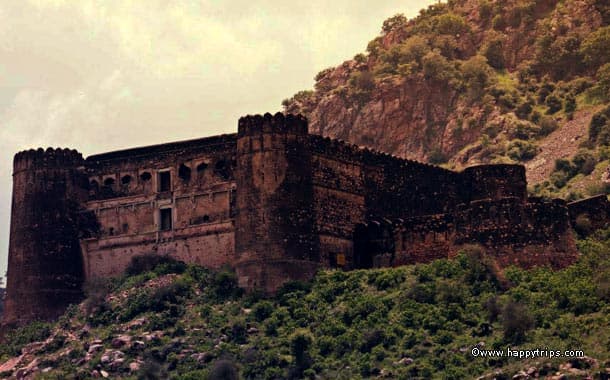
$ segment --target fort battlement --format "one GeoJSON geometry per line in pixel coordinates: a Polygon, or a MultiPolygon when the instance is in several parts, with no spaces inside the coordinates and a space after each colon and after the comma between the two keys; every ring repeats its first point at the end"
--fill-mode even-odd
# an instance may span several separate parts
{"type": "Polygon", "coordinates": [[[83,159],[82,154],[75,150],[71,149],[51,148],[50,147],[45,150],[41,148],[34,150],[36,149],[24,150],[14,155],[14,174],[22,170],[52,168],[62,168],[78,166],[83,164],[83,159]]]}
{"type": "Polygon", "coordinates": [[[238,122],[238,136],[240,137],[249,134],[253,135],[257,134],[268,133],[299,134],[304,135],[308,133],[308,124],[306,119],[301,115],[285,115],[279,112],[274,115],[267,113],[263,115],[249,115],[240,118],[238,122]]]}
{"type": "Polygon", "coordinates": [[[481,165],[457,172],[308,133],[307,120],[300,115],[268,114],[240,117],[236,133],[104,153],[84,158],[77,151],[66,149],[28,150],[15,155],[7,297],[4,324],[19,324],[38,318],[53,318],[82,297],[82,284],[92,278],[120,275],[134,256],[151,254],[164,255],[214,269],[227,264],[235,268],[240,286],[272,292],[289,280],[310,279],[319,268],[349,269],[399,265],[454,256],[464,244],[479,244],[502,265],[516,264],[526,267],[534,265],[568,266],[578,255],[570,229],[578,215],[590,212],[602,199],[567,205],[560,200],[527,199],[525,169],[520,165],[481,165]]]}

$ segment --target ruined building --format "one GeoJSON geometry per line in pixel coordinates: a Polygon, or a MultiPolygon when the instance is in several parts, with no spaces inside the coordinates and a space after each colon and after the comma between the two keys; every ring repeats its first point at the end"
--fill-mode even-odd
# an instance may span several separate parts
{"type": "Polygon", "coordinates": [[[309,133],[304,117],[278,114],[240,118],[237,133],[106,153],[83,158],[77,151],[65,149],[29,150],[15,155],[5,324],[16,324],[36,318],[54,318],[70,303],[81,300],[84,280],[120,274],[135,255],[150,254],[169,255],[183,261],[213,268],[227,264],[235,268],[241,286],[273,291],[288,279],[309,279],[319,267],[352,269],[399,265],[454,256],[462,245],[476,243],[488,248],[501,265],[550,265],[558,268],[573,262],[577,255],[571,231],[567,205],[561,200],[546,201],[527,197],[524,166],[516,165],[484,165],[458,172],[394,157],[309,133]]]}

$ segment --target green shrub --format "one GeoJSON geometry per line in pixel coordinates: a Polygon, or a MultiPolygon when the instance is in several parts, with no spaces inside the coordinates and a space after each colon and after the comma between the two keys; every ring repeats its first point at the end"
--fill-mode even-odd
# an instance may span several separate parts
{"type": "Polygon", "coordinates": [[[600,97],[606,101],[610,101],[610,63],[606,63],[598,69],[596,77],[597,77],[597,85],[596,87],[599,92],[600,97]]]}
{"type": "Polygon", "coordinates": [[[493,70],[487,63],[487,59],[483,56],[479,55],[475,55],[463,63],[461,67],[462,75],[464,79],[469,98],[473,100],[481,98],[483,94],[484,89],[493,82],[493,70]]]}
{"type": "Polygon", "coordinates": [[[591,220],[587,214],[582,214],[577,216],[575,220],[574,228],[577,233],[581,236],[587,236],[593,231],[592,226],[591,220]]]}
{"type": "Polygon", "coordinates": [[[274,310],[274,304],[269,301],[261,301],[255,305],[252,311],[256,321],[261,322],[265,320],[270,317],[274,310]]]}
{"type": "Polygon", "coordinates": [[[21,348],[30,343],[47,339],[51,333],[51,324],[39,321],[35,321],[27,325],[11,330],[7,333],[0,347],[0,354],[7,354],[11,356],[16,356],[21,354],[21,348]]]}
{"type": "Polygon", "coordinates": [[[589,65],[589,67],[597,67],[610,61],[610,49],[607,48],[610,46],[610,26],[606,26],[598,29],[589,35],[583,42],[581,46],[581,52],[584,58],[585,63],[589,65]]]}
{"type": "Polygon", "coordinates": [[[490,66],[496,69],[500,70],[505,68],[504,47],[504,37],[505,36],[501,35],[490,39],[484,44],[482,52],[490,66]]]}
{"type": "Polygon", "coordinates": [[[572,162],[577,173],[580,173],[586,175],[590,174],[595,168],[597,161],[596,157],[592,152],[585,150],[581,150],[573,157],[572,162]]]}
{"type": "Polygon", "coordinates": [[[224,300],[229,298],[241,296],[243,294],[243,290],[238,287],[237,277],[234,271],[229,268],[224,268],[214,274],[211,282],[210,286],[215,296],[220,300],[224,300]]]}
{"type": "Polygon", "coordinates": [[[553,95],[550,95],[546,97],[545,102],[548,108],[547,110],[547,114],[551,115],[557,112],[562,109],[562,105],[563,106],[561,101],[557,96],[553,95]]]}
{"type": "Polygon", "coordinates": [[[531,159],[537,155],[539,148],[534,144],[530,142],[522,140],[514,140],[509,143],[508,147],[507,154],[510,158],[516,161],[526,161],[531,159]]]}
{"type": "Polygon", "coordinates": [[[520,102],[517,106],[515,110],[515,114],[520,118],[523,119],[527,119],[533,109],[533,104],[529,101],[523,101],[525,102],[520,102]]]}
{"type": "Polygon", "coordinates": [[[559,189],[564,187],[567,183],[567,181],[571,178],[568,173],[562,172],[555,172],[553,173],[552,173],[549,179],[554,186],[559,189]]]}
{"type": "Polygon", "coordinates": [[[541,136],[547,136],[558,128],[558,124],[556,120],[552,117],[548,116],[541,116],[538,122],[539,126],[540,124],[540,129],[538,135],[541,136]]]}
{"type": "Polygon", "coordinates": [[[437,51],[430,51],[422,59],[423,72],[426,78],[427,79],[447,83],[456,78],[456,71],[452,63],[449,61],[437,51]]]}
{"type": "Polygon", "coordinates": [[[183,273],[187,266],[182,262],[175,259],[169,256],[165,256],[154,254],[147,254],[145,255],[137,255],[132,258],[126,269],[126,273],[131,276],[154,270],[160,272],[156,274],[183,273]]]}
{"type": "Polygon", "coordinates": [[[404,14],[397,14],[385,20],[382,25],[382,31],[385,35],[386,34],[392,31],[400,29],[406,26],[408,21],[404,14]]]}
{"type": "Polygon", "coordinates": [[[464,18],[458,15],[451,13],[446,13],[435,17],[434,21],[436,24],[435,30],[441,34],[454,35],[458,35],[467,31],[469,28],[464,18]]]}
{"type": "Polygon", "coordinates": [[[504,334],[504,340],[517,344],[524,342],[526,339],[526,333],[534,327],[534,320],[531,314],[525,305],[510,300],[503,308],[502,317],[502,323],[504,334]]]}
{"type": "Polygon", "coordinates": [[[568,115],[572,114],[576,111],[577,103],[576,105],[576,100],[574,96],[570,95],[566,97],[566,100],[564,104],[564,110],[568,115]]]}

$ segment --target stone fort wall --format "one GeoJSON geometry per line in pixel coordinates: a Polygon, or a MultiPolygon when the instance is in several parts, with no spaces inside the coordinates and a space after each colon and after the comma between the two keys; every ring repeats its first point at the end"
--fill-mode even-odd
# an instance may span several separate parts
{"type": "Polygon", "coordinates": [[[477,166],[458,172],[399,158],[308,133],[306,119],[300,116],[264,114],[239,119],[238,133],[107,153],[83,158],[78,152],[69,150],[31,150],[15,155],[7,304],[4,323],[9,324],[59,315],[66,305],[79,299],[84,280],[121,274],[135,254],[166,254],[187,262],[214,268],[227,264],[236,269],[241,286],[274,291],[288,279],[309,279],[319,267],[362,268],[405,264],[452,256],[462,244],[475,242],[496,251],[501,264],[564,266],[575,260],[576,250],[570,234],[567,207],[561,201],[547,202],[526,199],[525,169],[518,165],[477,166]]]}

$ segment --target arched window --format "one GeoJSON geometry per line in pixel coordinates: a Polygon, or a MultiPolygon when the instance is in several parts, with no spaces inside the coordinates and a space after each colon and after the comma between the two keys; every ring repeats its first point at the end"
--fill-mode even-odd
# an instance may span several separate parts
{"type": "Polygon", "coordinates": [[[190,181],[191,177],[191,168],[183,164],[181,164],[178,171],[178,176],[184,181],[190,181]]]}

